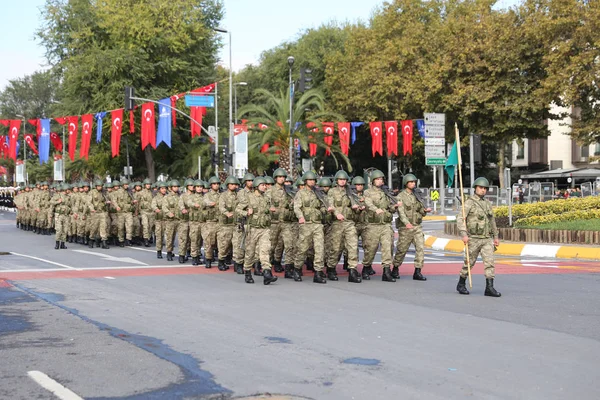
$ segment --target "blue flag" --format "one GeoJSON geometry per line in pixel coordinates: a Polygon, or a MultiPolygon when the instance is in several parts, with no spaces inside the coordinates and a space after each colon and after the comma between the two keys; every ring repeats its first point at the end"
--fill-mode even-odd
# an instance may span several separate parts
{"type": "Polygon", "coordinates": [[[166,98],[159,101],[159,118],[157,135],[156,140],[156,146],[163,142],[169,147],[171,148],[171,114],[172,116],[170,105],[171,105],[170,98],[166,98]]]}
{"type": "Polygon", "coordinates": [[[50,119],[41,119],[40,123],[41,127],[41,131],[38,143],[39,159],[40,165],[43,163],[47,163],[49,159],[50,143],[50,119]]]}
{"type": "Polygon", "coordinates": [[[421,138],[424,138],[425,136],[425,125],[424,120],[420,119],[421,120],[416,120],[418,132],[421,138]]]}
{"type": "Polygon", "coordinates": [[[359,127],[365,123],[361,122],[351,122],[351,132],[352,130],[351,144],[354,144],[356,140],[356,128],[359,127]]]}
{"type": "Polygon", "coordinates": [[[106,112],[100,112],[95,114],[95,116],[97,123],[97,132],[96,139],[97,143],[101,143],[102,133],[102,127],[103,119],[106,115],[106,112]]]}

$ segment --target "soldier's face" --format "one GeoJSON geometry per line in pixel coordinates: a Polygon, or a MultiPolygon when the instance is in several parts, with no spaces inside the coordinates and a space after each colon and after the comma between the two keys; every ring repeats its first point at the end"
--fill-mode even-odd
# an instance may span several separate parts
{"type": "Polygon", "coordinates": [[[194,191],[194,186],[192,185],[188,185],[187,187],[187,191],[192,192],[194,191]]]}
{"type": "Polygon", "coordinates": [[[87,185],[85,188],[84,186],[84,191],[87,192],[89,192],[89,188],[90,189],[87,185]]]}
{"type": "Polygon", "coordinates": [[[178,186],[174,186],[170,189],[174,192],[177,193],[179,191],[179,187],[178,186]]]}
{"type": "Polygon", "coordinates": [[[145,189],[150,190],[151,188],[151,184],[145,184],[145,189]]]}
{"type": "Polygon", "coordinates": [[[476,186],[475,189],[476,196],[477,195],[481,197],[485,196],[485,193],[486,195],[488,189],[484,187],[478,186],[476,186]]]}
{"type": "Polygon", "coordinates": [[[267,187],[268,186],[264,183],[262,183],[258,185],[258,190],[262,193],[264,193],[266,191],[267,187]]]}
{"type": "Polygon", "coordinates": [[[345,179],[338,179],[337,182],[337,184],[339,187],[343,187],[347,184],[347,180],[345,179]]]}
{"type": "Polygon", "coordinates": [[[213,191],[217,191],[219,190],[219,186],[221,186],[217,183],[213,183],[212,185],[211,183],[211,188],[213,191]]]}
{"type": "Polygon", "coordinates": [[[322,188],[325,193],[329,193],[328,192],[330,189],[330,187],[326,186],[322,188]]]}
{"type": "Polygon", "coordinates": [[[208,188],[203,188],[203,193],[206,193],[210,190],[208,188]]]}
{"type": "Polygon", "coordinates": [[[235,191],[237,185],[233,184],[228,184],[228,190],[233,191],[235,191]]]}
{"type": "Polygon", "coordinates": [[[285,181],[285,177],[281,176],[277,176],[279,177],[276,177],[276,183],[280,185],[283,185],[285,181]]]}
{"type": "Polygon", "coordinates": [[[364,189],[364,185],[362,184],[356,184],[355,186],[357,191],[360,192],[362,192],[364,189]]]}
{"type": "Polygon", "coordinates": [[[97,185],[96,188],[97,191],[102,191],[102,186],[101,185],[97,185]]]}
{"type": "Polygon", "coordinates": [[[412,181],[411,181],[407,183],[406,187],[412,190],[413,189],[416,187],[416,182],[412,181]]]}
{"type": "Polygon", "coordinates": [[[377,178],[373,180],[373,185],[377,187],[379,187],[383,185],[383,178],[377,178]]]}
{"type": "Polygon", "coordinates": [[[251,189],[252,187],[252,181],[246,181],[246,188],[251,189]]]}
{"type": "Polygon", "coordinates": [[[305,181],[305,184],[310,187],[314,187],[316,182],[316,181],[317,180],[309,179],[305,181]]]}
{"type": "Polygon", "coordinates": [[[159,188],[160,193],[164,195],[166,194],[167,190],[167,188],[166,187],[163,187],[159,188]]]}
{"type": "Polygon", "coordinates": [[[199,194],[203,193],[203,188],[200,186],[196,186],[195,188],[195,192],[197,193],[201,193],[199,194]]]}
{"type": "Polygon", "coordinates": [[[124,190],[128,190],[129,186],[128,184],[125,184],[122,186],[124,190]]]}

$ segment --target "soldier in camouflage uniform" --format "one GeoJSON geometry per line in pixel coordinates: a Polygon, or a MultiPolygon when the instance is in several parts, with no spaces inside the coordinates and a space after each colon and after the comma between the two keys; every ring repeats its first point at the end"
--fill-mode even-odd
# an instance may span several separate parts
{"type": "MultiPolygon", "coordinates": [[[[126,237],[126,225],[132,226],[132,218],[128,218],[131,214],[129,211],[131,206],[131,202],[127,193],[123,190],[120,181],[113,181],[113,190],[111,198],[111,203],[112,207],[115,212],[115,216],[118,239],[118,245],[122,247],[130,245],[131,236],[126,237]]],[[[129,231],[128,235],[131,235],[131,231],[129,231]]]]}
{"type": "Polygon", "coordinates": [[[187,178],[184,184],[186,189],[185,193],[181,194],[179,198],[179,203],[178,207],[181,212],[180,219],[178,226],[177,233],[178,241],[179,263],[187,262],[187,255],[186,257],[189,241],[189,214],[190,210],[189,203],[189,199],[194,193],[194,180],[187,178]]]}
{"type": "Polygon", "coordinates": [[[421,271],[423,267],[424,259],[424,236],[421,223],[427,212],[431,212],[431,208],[425,208],[423,204],[415,197],[414,191],[416,187],[417,179],[415,175],[408,174],[403,177],[403,185],[405,189],[397,196],[398,200],[401,204],[398,208],[398,217],[396,222],[398,233],[398,239],[393,263],[392,276],[396,279],[400,279],[399,269],[411,244],[415,246],[415,252],[413,280],[426,281],[426,277],[422,275],[421,271]]]}
{"type": "MultiPolygon", "coordinates": [[[[242,239],[244,233],[240,223],[240,216],[236,214],[236,226],[234,229],[232,240],[233,253],[234,269],[239,274],[243,274],[243,267],[245,256],[244,249],[240,246],[242,239]]],[[[253,186],[254,175],[250,173],[246,173],[242,179],[243,188],[237,192],[237,198],[238,204],[246,199],[244,198],[253,192],[252,184],[253,186]]]]}
{"type": "MultiPolygon", "coordinates": [[[[329,206],[325,215],[323,224],[324,228],[324,233],[325,243],[329,243],[331,239],[331,230],[333,219],[334,218],[332,213],[334,208],[329,206]]],[[[327,195],[333,185],[330,179],[325,177],[318,180],[317,187],[321,189],[324,194],[327,195]]],[[[325,246],[324,251],[324,263],[326,271],[328,271],[328,263],[331,249],[330,246],[325,246]]],[[[308,260],[311,260],[314,256],[314,249],[311,249],[312,253],[309,252],[308,260]]],[[[331,280],[337,280],[336,278],[331,280]]]]}
{"type": "Polygon", "coordinates": [[[56,240],[55,249],[66,249],[65,242],[68,230],[70,209],[70,201],[66,192],[69,184],[63,184],[60,191],[53,196],[50,203],[55,216],[55,227],[56,231],[55,240],[56,240]]]}
{"type": "Polygon", "coordinates": [[[253,186],[255,190],[252,194],[245,196],[244,200],[237,205],[236,212],[239,215],[247,214],[247,227],[245,247],[245,258],[244,262],[245,280],[246,283],[254,283],[252,275],[252,267],[256,257],[259,259],[263,268],[263,282],[265,286],[278,280],[278,278],[272,275],[270,260],[270,221],[271,221],[269,200],[265,194],[266,188],[266,182],[264,177],[256,177],[253,182],[253,186]]]}
{"type": "Polygon", "coordinates": [[[189,238],[191,247],[192,265],[197,266],[201,264],[200,259],[200,252],[202,237],[201,238],[203,219],[203,189],[204,183],[200,180],[196,180],[194,183],[194,193],[188,197],[188,201],[187,205],[189,209],[189,238]]]}
{"type": "Polygon", "coordinates": [[[143,241],[144,247],[149,247],[152,233],[154,231],[155,219],[155,213],[152,206],[153,195],[150,189],[151,187],[151,183],[149,179],[143,180],[144,188],[134,194],[134,198],[137,202],[139,212],[141,215],[141,220],[143,241]]]}
{"type": "Polygon", "coordinates": [[[177,180],[172,180],[170,183],[170,192],[164,197],[162,204],[162,210],[165,221],[165,233],[166,239],[167,261],[173,261],[174,255],[173,251],[174,247],[175,235],[178,229],[178,225],[182,214],[179,205],[179,189],[180,185],[177,180]]]}
{"type": "Polygon", "coordinates": [[[142,245],[143,243],[142,236],[143,238],[142,218],[138,200],[136,194],[142,191],[143,187],[142,183],[140,181],[136,181],[131,184],[133,190],[131,190],[132,212],[133,227],[132,234],[132,242],[137,245],[142,245]]]}
{"type": "Polygon", "coordinates": [[[298,219],[299,227],[299,236],[295,258],[294,281],[302,281],[300,273],[310,247],[312,246],[315,252],[314,261],[314,275],[313,282],[322,284],[326,283],[326,277],[324,271],[324,241],[323,218],[326,209],[315,193],[314,188],[316,181],[316,175],[312,172],[306,172],[302,179],[306,186],[298,192],[294,200],[294,211],[298,219]]]}
{"type": "Polygon", "coordinates": [[[395,282],[395,280],[391,275],[390,267],[392,263],[392,237],[393,231],[391,225],[393,214],[398,206],[398,203],[391,204],[390,200],[382,190],[384,175],[382,171],[376,170],[371,173],[372,187],[365,191],[365,203],[367,214],[367,220],[368,224],[364,235],[363,246],[365,251],[364,260],[364,265],[362,275],[362,279],[370,279],[369,273],[365,268],[371,268],[372,263],[380,243],[381,245],[381,254],[383,270],[382,280],[388,282],[395,282]]]}
{"type": "MultiPolygon", "coordinates": [[[[119,219],[118,226],[124,228],[125,232],[125,246],[133,246],[132,242],[134,235],[134,227],[135,229],[134,220],[135,205],[133,202],[133,196],[129,188],[130,182],[126,177],[122,182],[120,193],[118,197],[122,210],[120,214],[118,212],[119,219]]],[[[120,233],[118,237],[121,237],[120,233]]]]}
{"type": "MultiPolygon", "coordinates": [[[[366,222],[366,207],[364,201],[364,192],[365,182],[363,177],[358,176],[353,178],[352,183],[354,187],[356,195],[358,199],[358,210],[356,210],[354,220],[357,233],[357,238],[360,238],[363,244],[364,249],[364,234],[366,230],[367,223],[366,222]]],[[[347,259],[347,249],[345,256],[347,259]]],[[[372,269],[368,272],[372,271],[372,269]]]]}
{"type": "Polygon", "coordinates": [[[226,263],[227,256],[232,249],[232,244],[233,232],[235,228],[235,212],[237,205],[237,195],[236,188],[238,187],[239,183],[238,179],[233,176],[229,176],[224,183],[227,185],[227,191],[223,192],[219,197],[219,225],[217,238],[218,242],[219,262],[218,267],[222,272],[230,268],[226,263]]]}
{"type": "Polygon", "coordinates": [[[90,191],[90,184],[87,182],[82,182],[81,184],[79,196],[80,196],[79,206],[80,210],[80,216],[77,223],[77,236],[81,238],[81,244],[89,245],[89,231],[90,225],[89,216],[90,212],[88,207],[90,196],[89,189],[90,191]]]}
{"type": "Polygon", "coordinates": [[[204,219],[205,221],[202,230],[202,236],[205,247],[206,268],[211,268],[217,246],[218,214],[218,209],[220,181],[218,177],[214,176],[209,179],[210,191],[204,195],[204,219]]]}
{"type": "Polygon", "coordinates": [[[281,272],[284,270],[282,266],[282,258],[284,247],[286,252],[286,265],[285,269],[288,275],[293,274],[293,255],[292,250],[294,238],[292,228],[294,218],[293,205],[293,198],[288,195],[284,186],[287,174],[281,167],[274,171],[273,176],[275,183],[271,188],[267,190],[267,195],[269,199],[271,206],[270,210],[271,214],[271,252],[273,261],[272,264],[275,272],[281,272]]]}
{"type": "Polygon", "coordinates": [[[166,196],[167,190],[167,184],[164,182],[159,182],[158,185],[159,190],[158,191],[152,200],[151,204],[151,208],[154,212],[155,240],[156,247],[157,253],[157,258],[162,259],[162,250],[164,238],[164,230],[165,226],[164,215],[162,211],[163,203],[166,196]]]}
{"type": "Polygon", "coordinates": [[[108,241],[107,224],[109,202],[107,205],[107,199],[103,193],[103,188],[102,181],[96,180],[94,184],[96,190],[92,190],[88,199],[87,207],[90,212],[89,224],[90,228],[89,247],[94,248],[94,240],[97,247],[100,247],[100,239],[102,242],[102,249],[108,249],[107,239],[108,241]]]}
{"type": "Polygon", "coordinates": [[[331,205],[333,218],[329,235],[330,240],[326,241],[330,249],[328,253],[328,261],[327,276],[329,280],[338,281],[336,267],[344,248],[348,249],[349,271],[348,281],[354,283],[362,283],[361,275],[357,272],[358,254],[358,242],[354,220],[355,216],[359,209],[359,205],[354,203],[352,199],[348,194],[349,187],[347,187],[349,177],[345,171],[338,171],[335,176],[336,186],[329,190],[328,195],[328,204],[331,205]]]}
{"type": "Polygon", "coordinates": [[[464,264],[460,274],[457,290],[460,294],[468,295],[469,293],[465,284],[468,273],[468,268],[472,268],[480,253],[484,264],[484,270],[486,282],[485,296],[496,297],[500,297],[501,293],[497,291],[494,287],[495,270],[494,265],[494,254],[495,249],[499,244],[498,232],[491,204],[485,197],[490,184],[486,178],[480,177],[474,181],[475,194],[471,196],[465,201],[464,208],[464,215],[461,211],[457,219],[457,223],[458,229],[463,241],[468,247],[468,251],[470,266],[467,263],[466,253],[465,255],[464,264]]]}
{"type": "Polygon", "coordinates": [[[49,225],[48,227],[49,216],[50,194],[48,188],[48,184],[45,180],[41,185],[41,190],[38,195],[37,202],[37,209],[38,213],[37,218],[38,233],[46,235],[48,234],[49,225]]]}

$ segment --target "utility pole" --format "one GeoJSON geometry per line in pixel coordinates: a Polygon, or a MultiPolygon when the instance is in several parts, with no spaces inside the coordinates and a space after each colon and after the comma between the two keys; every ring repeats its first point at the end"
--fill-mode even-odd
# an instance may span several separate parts
{"type": "Polygon", "coordinates": [[[289,136],[290,134],[289,143],[289,166],[290,172],[289,170],[290,175],[293,175],[294,166],[293,155],[293,144],[292,129],[293,121],[292,123],[293,117],[293,108],[294,88],[292,78],[292,68],[296,59],[292,56],[289,56],[287,60],[289,67],[289,94],[290,98],[289,121],[289,136]]]}

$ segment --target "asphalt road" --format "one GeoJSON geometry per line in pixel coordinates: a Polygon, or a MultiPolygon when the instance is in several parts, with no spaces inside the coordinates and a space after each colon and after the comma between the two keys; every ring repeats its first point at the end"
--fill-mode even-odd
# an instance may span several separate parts
{"type": "Polygon", "coordinates": [[[337,399],[600,399],[599,371],[600,347],[600,266],[596,263],[542,259],[498,258],[496,286],[504,295],[498,299],[483,297],[484,283],[481,266],[477,266],[470,297],[457,295],[455,288],[461,256],[428,251],[424,272],[429,278],[426,283],[411,280],[413,253],[401,268],[402,278],[396,283],[381,282],[380,273],[359,285],[349,283],[339,267],[340,281],[316,286],[308,276],[300,283],[282,279],[270,286],[245,284],[241,275],[157,260],[153,249],[133,248],[90,249],[77,244],[59,252],[53,249],[53,238],[15,229],[13,213],[0,216],[0,399],[104,399],[225,399],[262,394],[278,394],[288,398],[337,399]],[[38,371],[63,387],[62,397],[54,397],[34,371],[38,371]]]}

